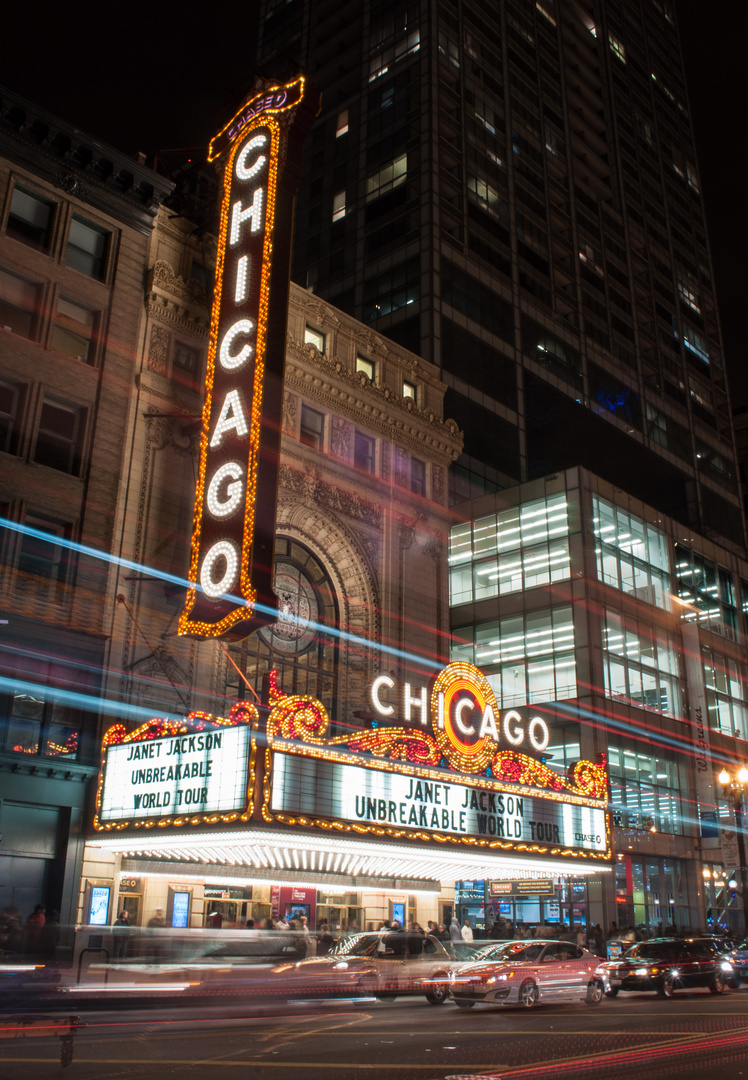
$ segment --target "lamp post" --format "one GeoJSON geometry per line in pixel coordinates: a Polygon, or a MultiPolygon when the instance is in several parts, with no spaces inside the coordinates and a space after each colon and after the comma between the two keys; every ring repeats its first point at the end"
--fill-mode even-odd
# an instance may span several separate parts
{"type": "Polygon", "coordinates": [[[748,768],[742,766],[733,774],[724,768],[717,776],[725,799],[734,811],[739,863],[738,870],[742,896],[744,923],[743,932],[748,931],[748,888],[746,888],[746,855],[743,828],[744,800],[748,791],[748,768]]]}

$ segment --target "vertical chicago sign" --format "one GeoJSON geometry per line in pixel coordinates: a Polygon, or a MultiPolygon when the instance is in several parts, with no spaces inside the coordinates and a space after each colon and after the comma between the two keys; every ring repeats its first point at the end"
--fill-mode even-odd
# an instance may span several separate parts
{"type": "Polygon", "coordinates": [[[319,107],[319,95],[300,78],[284,86],[265,83],[209,145],[209,161],[223,157],[223,192],[202,425],[200,459],[193,527],[189,593],[178,624],[181,635],[240,638],[272,619],[276,601],[272,592],[273,550],[294,194],[299,181],[303,142],[319,107]]]}

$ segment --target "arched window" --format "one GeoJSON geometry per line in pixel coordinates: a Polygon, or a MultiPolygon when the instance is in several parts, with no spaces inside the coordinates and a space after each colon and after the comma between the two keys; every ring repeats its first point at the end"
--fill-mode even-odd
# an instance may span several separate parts
{"type": "Polygon", "coordinates": [[[338,604],[328,573],[317,557],[298,541],[280,537],[276,539],[274,587],[278,600],[279,617],[276,622],[255,632],[247,641],[246,676],[259,692],[264,674],[273,669],[278,670],[278,686],[288,694],[309,694],[323,703],[334,722],[337,694],[338,638],[325,632],[324,628],[337,629],[339,622],[338,604]]]}

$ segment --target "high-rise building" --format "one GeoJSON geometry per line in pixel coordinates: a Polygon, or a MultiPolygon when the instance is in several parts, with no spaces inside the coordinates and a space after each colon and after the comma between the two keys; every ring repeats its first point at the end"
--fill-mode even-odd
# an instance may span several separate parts
{"type": "Polygon", "coordinates": [[[444,409],[465,431],[465,450],[451,473],[453,502],[580,464],[703,534],[741,548],[744,535],[728,392],[678,31],[671,0],[504,0],[491,6],[468,0],[353,2],[325,0],[265,0],[260,13],[258,70],[276,76],[296,65],[311,74],[322,90],[322,108],[310,140],[298,202],[293,278],[373,328],[437,364],[449,388],[444,409]]]}

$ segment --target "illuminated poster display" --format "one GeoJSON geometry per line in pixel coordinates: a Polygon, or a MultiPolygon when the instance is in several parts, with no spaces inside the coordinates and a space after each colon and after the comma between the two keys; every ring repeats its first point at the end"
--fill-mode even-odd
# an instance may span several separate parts
{"type": "Polygon", "coordinates": [[[277,607],[271,587],[286,328],[293,201],[298,182],[302,142],[318,108],[319,96],[300,78],[285,86],[267,84],[210,143],[209,160],[223,159],[223,192],[202,423],[200,462],[194,513],[189,593],[178,624],[181,635],[241,638],[273,618],[261,609],[277,607]]]}

